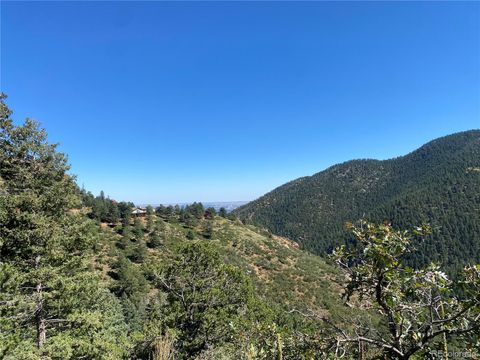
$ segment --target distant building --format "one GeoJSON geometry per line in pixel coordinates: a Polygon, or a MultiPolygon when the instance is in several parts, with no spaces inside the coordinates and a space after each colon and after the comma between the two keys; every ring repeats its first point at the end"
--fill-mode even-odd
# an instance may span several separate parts
{"type": "Polygon", "coordinates": [[[136,217],[141,217],[145,216],[147,212],[145,208],[134,207],[132,211],[132,215],[136,217]]]}

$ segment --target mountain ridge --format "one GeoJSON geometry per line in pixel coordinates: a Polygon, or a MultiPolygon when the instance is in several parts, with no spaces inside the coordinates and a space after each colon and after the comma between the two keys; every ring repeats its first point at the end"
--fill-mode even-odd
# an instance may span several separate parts
{"type": "Polygon", "coordinates": [[[343,229],[345,223],[365,218],[376,222],[389,221],[398,228],[407,228],[426,222],[433,226],[432,234],[425,243],[416,244],[422,253],[412,260],[412,265],[421,266],[431,261],[440,262],[454,270],[469,261],[478,261],[480,250],[480,216],[478,210],[480,202],[480,173],[473,170],[480,166],[480,130],[470,130],[435,139],[405,155],[386,160],[366,159],[350,160],[330,167],[312,175],[293,180],[275,189],[256,200],[233,210],[242,220],[264,226],[274,233],[291,238],[310,251],[322,255],[328,253],[336,246],[348,240],[347,232],[343,229]]]}

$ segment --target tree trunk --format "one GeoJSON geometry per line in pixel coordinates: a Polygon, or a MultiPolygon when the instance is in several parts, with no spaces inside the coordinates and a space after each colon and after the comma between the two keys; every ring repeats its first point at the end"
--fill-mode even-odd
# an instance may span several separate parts
{"type": "Polygon", "coordinates": [[[363,342],[360,340],[359,339],[358,346],[358,360],[364,360],[364,351],[363,342]]]}
{"type": "MultiPolygon", "coordinates": [[[[37,297],[37,301],[35,314],[37,329],[37,344],[38,348],[42,347],[46,341],[46,321],[44,312],[43,299],[43,293],[42,295],[43,286],[41,282],[36,285],[37,297]]],[[[41,257],[37,256],[35,260],[35,267],[38,269],[40,265],[40,261],[41,257]]]]}

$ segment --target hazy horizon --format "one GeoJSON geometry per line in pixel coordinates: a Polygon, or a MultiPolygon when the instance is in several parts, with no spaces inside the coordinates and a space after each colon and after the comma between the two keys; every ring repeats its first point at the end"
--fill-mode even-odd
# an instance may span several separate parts
{"type": "Polygon", "coordinates": [[[430,140],[457,132],[478,128],[480,123],[480,3],[348,2],[194,2],[7,2],[1,2],[1,90],[9,95],[7,102],[14,111],[13,117],[17,123],[28,116],[39,120],[48,132],[50,141],[60,143],[60,150],[67,154],[79,184],[96,195],[102,190],[112,198],[137,203],[169,203],[250,201],[294,178],[311,175],[337,163],[360,158],[386,159],[407,154],[430,140]]]}

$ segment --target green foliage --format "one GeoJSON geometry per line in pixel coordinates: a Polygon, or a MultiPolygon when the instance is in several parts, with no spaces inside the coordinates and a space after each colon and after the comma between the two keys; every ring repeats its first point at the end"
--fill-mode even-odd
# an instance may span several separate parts
{"type": "Polygon", "coordinates": [[[163,244],[163,237],[161,231],[157,229],[155,229],[150,235],[147,244],[148,247],[153,248],[158,248],[162,246],[163,244]]]}
{"type": "Polygon", "coordinates": [[[142,239],[144,235],[144,227],[140,218],[135,218],[134,221],[133,230],[133,234],[137,240],[140,239],[142,239]]]}
{"type": "Polygon", "coordinates": [[[213,220],[216,215],[216,211],[215,208],[211,207],[207,208],[205,211],[204,218],[205,216],[205,219],[213,220]]]}
{"type": "Polygon", "coordinates": [[[199,219],[190,213],[186,212],[185,212],[181,214],[180,221],[184,223],[187,228],[195,228],[200,223],[199,219]]]}
{"type": "MultiPolygon", "coordinates": [[[[408,359],[415,355],[424,355],[430,350],[435,349],[435,341],[443,338],[443,346],[447,348],[447,339],[453,336],[462,337],[462,343],[466,344],[471,340],[468,336],[480,332],[480,265],[466,268],[462,283],[465,295],[461,297],[454,292],[452,283],[437,265],[432,264],[424,269],[415,270],[405,265],[402,259],[406,253],[410,251],[412,238],[416,236],[425,236],[427,228],[419,228],[411,233],[404,231],[395,231],[390,224],[377,225],[362,221],[358,226],[350,225],[358,246],[348,251],[344,246],[337,249],[333,256],[337,263],[347,272],[345,297],[348,302],[356,294],[360,302],[373,305],[384,318],[388,334],[382,334],[373,329],[359,330],[349,335],[343,330],[334,341],[337,345],[342,344],[348,347],[351,343],[357,348],[361,343],[376,346],[390,359],[408,359]]],[[[360,325],[359,329],[366,327],[360,325]]]]}
{"type": "Polygon", "coordinates": [[[82,202],[84,206],[90,208],[89,217],[98,221],[113,224],[117,224],[121,220],[123,224],[128,224],[130,219],[133,204],[124,202],[118,203],[114,200],[105,197],[104,193],[102,190],[99,196],[95,197],[89,192],[82,190],[80,194],[82,198],[82,202]]]}
{"type": "Polygon", "coordinates": [[[162,220],[158,219],[155,223],[153,231],[149,234],[149,238],[147,244],[148,247],[153,248],[158,248],[164,245],[165,241],[167,238],[167,228],[165,222],[162,220]]]}
{"type": "Polygon", "coordinates": [[[206,221],[203,223],[202,230],[202,235],[207,239],[211,239],[213,235],[213,226],[211,221],[206,221]]]}
{"type": "Polygon", "coordinates": [[[154,219],[153,215],[147,215],[146,229],[148,232],[152,232],[154,228],[154,219]]]}
{"type": "Polygon", "coordinates": [[[131,245],[130,252],[128,255],[129,260],[136,263],[142,263],[146,260],[148,253],[147,247],[144,240],[139,240],[135,242],[131,245]]]}
{"type": "Polygon", "coordinates": [[[249,281],[241,272],[232,266],[224,264],[219,255],[211,246],[202,242],[192,242],[181,246],[173,259],[166,268],[163,275],[158,281],[158,285],[167,295],[167,303],[164,309],[165,326],[176,331],[177,347],[186,357],[192,357],[213,346],[226,341],[232,337],[234,333],[235,324],[240,323],[248,310],[247,306],[253,295],[253,291],[249,281]]]}
{"type": "Polygon", "coordinates": [[[149,214],[149,216],[154,214],[155,210],[154,209],[151,205],[148,205],[146,208],[146,212],[148,216],[149,214]]]}
{"type": "Polygon", "coordinates": [[[190,215],[194,217],[199,220],[204,218],[204,216],[205,210],[201,202],[199,203],[195,202],[191,204],[186,206],[184,210],[185,213],[190,215]]]}
{"type": "Polygon", "coordinates": [[[126,258],[121,255],[113,267],[116,272],[115,278],[117,279],[116,285],[113,289],[116,295],[120,297],[124,295],[130,298],[136,302],[140,302],[140,301],[148,290],[148,284],[139,269],[126,258]]]}
{"type": "Polygon", "coordinates": [[[117,311],[119,303],[108,291],[91,265],[93,258],[92,249],[98,235],[96,226],[81,214],[79,193],[73,178],[67,174],[68,167],[66,157],[56,151],[56,146],[48,144],[45,131],[39,128],[37,123],[28,118],[22,126],[15,126],[10,118],[10,112],[4,103],[2,95],[0,105],[0,288],[0,356],[7,359],[20,358],[54,358],[70,359],[83,357],[102,359],[124,356],[127,346],[122,315],[117,311]]]}
{"type": "Polygon", "coordinates": [[[120,300],[124,316],[130,332],[141,330],[145,319],[145,309],[147,298],[147,294],[149,290],[149,284],[142,273],[137,266],[124,256],[121,255],[113,267],[113,271],[110,275],[117,280],[112,287],[112,290],[120,300]]]}
{"type": "Polygon", "coordinates": [[[219,216],[224,217],[222,218],[226,218],[228,213],[227,212],[225,208],[223,207],[222,206],[219,210],[219,216]]]}

